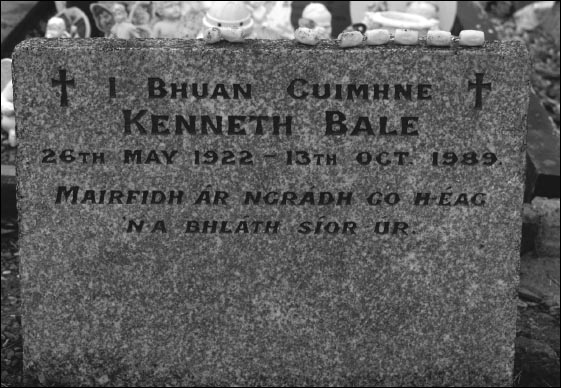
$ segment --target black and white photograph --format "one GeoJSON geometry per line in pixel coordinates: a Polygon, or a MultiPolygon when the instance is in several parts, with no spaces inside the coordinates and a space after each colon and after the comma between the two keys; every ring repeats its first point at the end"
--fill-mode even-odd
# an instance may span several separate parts
{"type": "Polygon", "coordinates": [[[560,1],[1,1],[1,387],[265,386],[397,387],[559,387],[560,372],[560,1]]]}

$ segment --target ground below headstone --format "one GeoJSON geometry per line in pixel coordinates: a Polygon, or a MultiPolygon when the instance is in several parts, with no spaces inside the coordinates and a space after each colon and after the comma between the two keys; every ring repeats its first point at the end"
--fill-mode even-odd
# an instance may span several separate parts
{"type": "MultiPolygon", "coordinates": [[[[514,382],[515,387],[554,387],[560,385],[560,366],[559,362],[560,348],[559,282],[553,281],[553,292],[557,293],[557,299],[543,293],[548,290],[538,287],[541,278],[536,278],[535,273],[543,272],[544,260],[524,258],[523,264],[527,272],[532,272],[532,276],[522,279],[522,285],[526,290],[521,295],[518,311],[514,382]],[[539,266],[533,272],[533,266],[539,266]]],[[[17,224],[15,219],[2,219],[1,268],[2,279],[1,310],[1,351],[2,387],[35,386],[58,386],[56,381],[45,381],[44,376],[22,376],[22,349],[20,303],[19,260],[17,233],[17,224]]],[[[98,381],[98,386],[103,386],[104,381],[98,381]]],[[[556,264],[550,260],[550,266],[556,264]]],[[[558,266],[559,258],[555,258],[558,266]]]]}

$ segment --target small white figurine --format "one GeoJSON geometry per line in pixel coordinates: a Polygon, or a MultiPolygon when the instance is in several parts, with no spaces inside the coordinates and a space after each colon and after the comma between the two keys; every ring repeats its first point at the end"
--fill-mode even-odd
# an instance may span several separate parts
{"type": "MultiPolygon", "coordinates": [[[[239,29],[225,32],[227,36],[243,36],[244,38],[253,37],[252,35],[254,24],[250,10],[242,1],[226,1],[228,2],[216,1],[206,13],[203,19],[203,26],[207,29],[215,27],[233,29],[239,29]]],[[[226,39],[223,32],[222,36],[226,39]]]]}
{"type": "Polygon", "coordinates": [[[2,130],[8,133],[8,141],[11,148],[16,146],[15,118],[15,114],[13,102],[13,87],[11,77],[11,59],[2,59],[1,63],[2,83],[2,89],[0,97],[1,107],[1,126],[2,130]]]}
{"type": "Polygon", "coordinates": [[[254,23],[258,25],[262,25],[265,21],[268,13],[274,2],[269,1],[249,1],[245,3],[251,13],[254,23]]]}
{"type": "Polygon", "coordinates": [[[187,34],[182,16],[182,6],[180,1],[163,1],[155,3],[155,11],[157,16],[161,18],[161,20],[155,23],[152,30],[153,37],[158,38],[184,38],[187,34]]]}
{"type": "Polygon", "coordinates": [[[340,33],[338,37],[339,45],[341,48],[345,48],[356,47],[361,45],[365,39],[365,36],[359,31],[351,31],[347,32],[340,33]]]}
{"type": "Polygon", "coordinates": [[[438,6],[435,2],[429,1],[411,1],[407,6],[405,12],[411,14],[419,15],[424,17],[428,19],[438,19],[438,10],[439,10],[438,6]]]}
{"type": "Polygon", "coordinates": [[[302,18],[299,19],[299,27],[305,27],[316,31],[319,39],[331,39],[332,29],[331,25],[332,19],[332,15],[324,5],[320,3],[309,3],[304,9],[302,13],[302,18]]]}
{"type": "Polygon", "coordinates": [[[181,16],[184,38],[191,39],[197,38],[197,36],[203,29],[203,19],[208,9],[206,6],[205,2],[199,1],[192,1],[188,2],[182,2],[182,18],[181,16]]]}
{"type": "Polygon", "coordinates": [[[66,30],[66,26],[65,21],[61,18],[56,16],[49,19],[47,23],[45,35],[46,38],[69,38],[72,36],[66,30]]]}
{"type": "Polygon", "coordinates": [[[140,26],[136,26],[128,21],[128,14],[124,5],[119,3],[115,3],[112,8],[113,17],[115,23],[111,28],[109,37],[113,38],[126,39],[146,37],[150,36],[149,32],[142,30],[140,26]]]}
{"type": "Polygon", "coordinates": [[[151,24],[153,19],[153,7],[152,2],[148,1],[137,1],[132,5],[129,17],[129,19],[132,24],[139,26],[144,26],[148,28],[151,24]]]}
{"type": "Polygon", "coordinates": [[[294,28],[291,23],[291,16],[292,10],[291,5],[292,1],[274,1],[272,7],[267,14],[265,20],[261,23],[264,30],[272,31],[277,34],[279,39],[285,38],[286,39],[294,39],[294,28]]]}
{"type": "Polygon", "coordinates": [[[110,36],[112,28],[115,22],[111,9],[104,4],[94,3],[90,5],[90,10],[92,14],[97,27],[101,32],[103,32],[105,37],[110,36]]]}
{"type": "Polygon", "coordinates": [[[87,15],[80,9],[76,7],[71,7],[62,9],[54,16],[63,20],[65,24],[65,29],[71,38],[86,38],[90,37],[91,32],[91,28],[89,20],[87,15]]]}

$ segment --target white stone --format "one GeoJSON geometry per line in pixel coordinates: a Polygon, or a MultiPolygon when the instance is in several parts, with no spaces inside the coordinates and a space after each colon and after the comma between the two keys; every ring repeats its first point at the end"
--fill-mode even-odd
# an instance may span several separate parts
{"type": "Polygon", "coordinates": [[[483,46],[485,39],[484,32],[476,30],[462,30],[459,35],[459,44],[463,46],[483,46]]]}
{"type": "Polygon", "coordinates": [[[452,36],[450,32],[446,31],[441,31],[435,30],[433,31],[428,31],[426,40],[428,45],[433,46],[450,46],[452,41],[452,36]]]}
{"type": "Polygon", "coordinates": [[[228,27],[221,27],[220,30],[221,35],[223,39],[228,41],[231,42],[244,42],[245,40],[245,33],[244,29],[240,28],[228,27]]]}
{"type": "Polygon", "coordinates": [[[387,44],[390,40],[390,34],[388,30],[384,29],[372,29],[374,30],[369,30],[365,32],[366,38],[365,44],[370,45],[382,45],[387,44]]]}
{"type": "Polygon", "coordinates": [[[361,45],[364,39],[364,35],[361,32],[357,31],[352,31],[350,32],[345,32],[340,34],[338,38],[339,40],[339,44],[341,48],[355,47],[361,45]]]}
{"type": "Polygon", "coordinates": [[[294,35],[296,40],[301,43],[308,45],[317,45],[319,42],[319,38],[317,32],[311,29],[303,27],[297,28],[294,35]]]}
{"type": "Polygon", "coordinates": [[[205,41],[210,44],[216,43],[220,41],[222,39],[222,35],[220,29],[217,27],[213,27],[208,29],[207,29],[204,35],[205,41]]]}
{"type": "Polygon", "coordinates": [[[414,30],[400,29],[396,29],[395,32],[394,38],[394,42],[397,44],[404,45],[416,45],[418,42],[418,31],[414,30]]]}

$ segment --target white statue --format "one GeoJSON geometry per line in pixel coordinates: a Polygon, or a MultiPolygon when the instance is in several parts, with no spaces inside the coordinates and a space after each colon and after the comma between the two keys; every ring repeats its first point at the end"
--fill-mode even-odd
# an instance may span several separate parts
{"type": "Polygon", "coordinates": [[[203,25],[206,30],[216,28],[225,29],[227,35],[235,36],[239,35],[240,39],[247,38],[253,38],[253,33],[254,23],[250,8],[241,1],[228,1],[226,2],[216,1],[206,13],[203,19],[203,25]]]}
{"type": "MultiPolygon", "coordinates": [[[[47,26],[47,32],[46,37],[61,37],[82,38],[86,38],[90,37],[91,31],[90,23],[87,15],[80,9],[76,7],[62,8],[54,17],[64,20],[64,26],[58,22],[58,31],[65,31],[65,36],[47,36],[49,29],[49,25],[54,18],[52,18],[47,26]]],[[[61,35],[61,32],[57,33],[61,35]]]]}
{"type": "Polygon", "coordinates": [[[262,23],[262,27],[267,30],[271,30],[277,34],[279,38],[294,39],[294,29],[291,23],[291,16],[292,10],[291,5],[292,1],[274,1],[272,7],[267,13],[263,22],[262,23]]]}
{"type": "Polygon", "coordinates": [[[182,19],[182,5],[180,1],[163,1],[155,3],[155,8],[156,15],[162,19],[155,23],[152,30],[154,38],[184,38],[186,34],[184,22],[182,19]]]}
{"type": "Polygon", "coordinates": [[[71,34],[66,30],[66,26],[65,21],[61,18],[56,16],[49,19],[47,23],[45,35],[46,38],[70,38],[71,34]]]}
{"type": "Polygon", "coordinates": [[[128,14],[124,5],[119,3],[115,3],[112,8],[112,12],[114,20],[114,24],[111,28],[109,36],[113,38],[125,39],[138,38],[145,38],[150,37],[150,33],[148,29],[143,28],[140,26],[136,26],[128,20],[128,14]]]}
{"type": "Polygon", "coordinates": [[[104,33],[105,38],[106,37],[110,36],[112,27],[114,26],[115,22],[113,14],[111,10],[107,5],[98,3],[90,4],[90,10],[93,16],[96,25],[99,30],[104,33]]]}
{"type": "Polygon", "coordinates": [[[153,13],[153,9],[154,5],[149,1],[136,1],[132,6],[129,15],[129,21],[133,24],[139,26],[143,26],[149,29],[152,24],[154,17],[153,13]]]}
{"type": "Polygon", "coordinates": [[[308,28],[314,31],[319,39],[331,39],[332,29],[331,23],[332,21],[332,15],[324,5],[320,3],[309,3],[304,9],[302,13],[302,18],[300,18],[298,23],[300,27],[308,28]]]}

